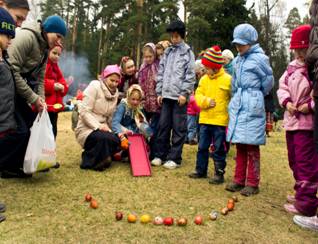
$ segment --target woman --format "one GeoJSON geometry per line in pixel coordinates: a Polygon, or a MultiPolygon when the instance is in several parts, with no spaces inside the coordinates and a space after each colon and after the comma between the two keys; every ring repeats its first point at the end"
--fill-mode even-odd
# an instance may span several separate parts
{"type": "Polygon", "coordinates": [[[111,158],[118,148],[120,143],[120,141],[118,137],[111,132],[111,123],[113,114],[116,108],[118,97],[118,92],[117,87],[120,81],[121,76],[119,67],[116,65],[109,65],[104,70],[101,76],[101,79],[92,81],[85,90],[83,100],[79,105],[79,119],[78,124],[75,130],[76,139],[83,148],[81,168],[84,169],[91,169],[99,171],[102,171],[111,166],[111,158]]]}

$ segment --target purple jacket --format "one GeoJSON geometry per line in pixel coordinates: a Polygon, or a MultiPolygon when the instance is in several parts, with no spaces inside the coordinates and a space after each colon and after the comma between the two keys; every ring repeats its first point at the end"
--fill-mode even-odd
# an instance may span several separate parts
{"type": "Polygon", "coordinates": [[[285,108],[288,102],[292,102],[297,109],[301,105],[307,103],[311,112],[304,114],[297,111],[293,116],[286,110],[284,114],[284,120],[283,124],[286,131],[305,130],[313,130],[313,113],[314,103],[310,95],[312,90],[312,81],[309,80],[307,68],[305,64],[302,64],[295,60],[288,65],[287,69],[284,73],[279,82],[279,88],[277,92],[278,97],[280,105],[285,108]]]}

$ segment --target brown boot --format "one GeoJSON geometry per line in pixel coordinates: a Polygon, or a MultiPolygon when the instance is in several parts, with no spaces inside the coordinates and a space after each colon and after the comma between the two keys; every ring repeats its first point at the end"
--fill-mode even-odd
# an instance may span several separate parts
{"type": "Polygon", "coordinates": [[[246,186],[240,191],[241,195],[245,196],[249,196],[254,195],[259,193],[259,189],[258,187],[246,186]]]}
{"type": "Polygon", "coordinates": [[[237,192],[242,190],[244,187],[244,185],[241,185],[234,182],[230,182],[232,183],[227,184],[225,190],[233,192],[237,192]]]}

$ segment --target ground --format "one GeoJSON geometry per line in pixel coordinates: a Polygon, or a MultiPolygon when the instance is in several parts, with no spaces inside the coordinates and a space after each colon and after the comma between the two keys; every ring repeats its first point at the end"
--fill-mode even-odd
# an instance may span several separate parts
{"type": "MultiPolygon", "coordinates": [[[[224,185],[218,186],[209,185],[207,179],[195,180],[188,178],[187,174],[193,170],[195,165],[196,146],[185,146],[183,156],[184,160],[181,168],[173,171],[166,170],[161,167],[153,169],[152,177],[136,178],[132,177],[128,163],[117,162],[108,170],[102,173],[82,170],[79,168],[81,149],[75,140],[70,121],[70,113],[62,113],[59,118],[59,129],[57,141],[58,160],[62,164],[61,168],[47,173],[36,174],[33,178],[22,180],[14,179],[6,180],[0,179],[0,201],[7,203],[6,221],[0,224],[0,243],[7,243],[194,243],[318,243],[318,233],[302,229],[292,223],[292,215],[285,212],[282,207],[288,193],[292,193],[293,183],[292,175],[287,162],[285,141],[283,132],[277,132],[273,133],[266,146],[261,148],[261,191],[259,195],[247,198],[236,194],[239,198],[234,211],[227,216],[222,216],[215,222],[209,221],[207,217],[212,210],[219,210],[226,205],[228,198],[234,195],[224,190],[224,185]],[[174,226],[170,227],[138,223],[128,224],[125,217],[132,212],[139,216],[143,214],[149,214],[153,217],[158,216],[187,217],[189,224],[185,227],[174,226]],[[88,191],[98,202],[99,208],[95,210],[88,207],[83,198],[88,191]],[[196,226],[193,222],[194,217],[199,214],[205,217],[203,226],[196,226]],[[114,217],[116,210],[123,211],[125,215],[124,220],[117,222],[114,217]]],[[[233,174],[234,164],[234,146],[228,157],[228,165],[226,175],[226,182],[230,181],[233,174]]],[[[210,175],[213,171],[213,166],[210,160],[210,175]]]]}

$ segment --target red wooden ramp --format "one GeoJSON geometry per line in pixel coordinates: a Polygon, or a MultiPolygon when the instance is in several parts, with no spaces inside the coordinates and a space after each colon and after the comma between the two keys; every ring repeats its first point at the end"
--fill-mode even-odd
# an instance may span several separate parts
{"type": "Polygon", "coordinates": [[[151,168],[149,159],[147,149],[146,143],[144,137],[140,134],[134,134],[128,136],[129,144],[129,151],[130,163],[133,176],[151,176],[151,168]]]}

